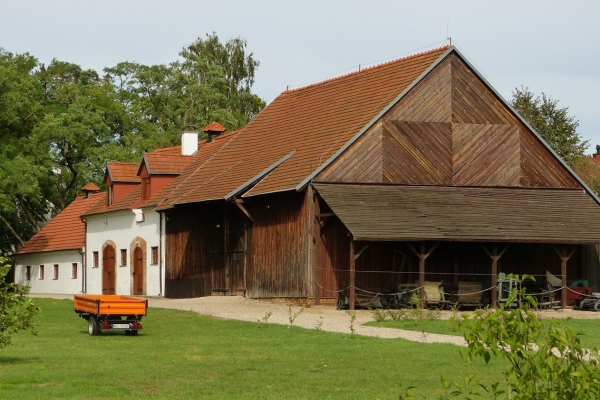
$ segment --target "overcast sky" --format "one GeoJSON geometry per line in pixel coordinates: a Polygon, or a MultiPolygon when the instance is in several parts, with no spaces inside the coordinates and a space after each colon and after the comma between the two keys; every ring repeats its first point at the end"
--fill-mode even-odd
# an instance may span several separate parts
{"type": "Polygon", "coordinates": [[[0,0],[0,47],[14,53],[29,52],[45,63],[56,58],[100,71],[121,61],[133,61],[144,64],[168,63],[177,59],[179,51],[199,37],[214,30],[223,41],[238,36],[248,40],[248,49],[260,61],[254,92],[269,102],[286,89],[317,81],[357,69],[359,64],[369,65],[446,44],[447,36],[507,100],[515,87],[527,86],[536,94],[545,93],[560,101],[580,123],[579,134],[590,143],[590,154],[600,142],[600,1],[358,1],[305,0],[296,2],[268,1],[102,0],[54,0],[50,1],[0,0]]]}

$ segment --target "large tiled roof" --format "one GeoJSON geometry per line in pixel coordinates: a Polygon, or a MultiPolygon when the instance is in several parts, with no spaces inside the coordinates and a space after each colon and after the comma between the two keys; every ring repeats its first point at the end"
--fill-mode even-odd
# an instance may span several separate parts
{"type": "Polygon", "coordinates": [[[408,57],[299,89],[282,93],[253,120],[225,145],[222,150],[200,165],[194,162],[178,177],[174,179],[171,193],[158,205],[157,209],[167,208],[177,204],[190,203],[224,198],[235,190],[254,180],[260,181],[243,196],[249,196],[293,189],[301,183],[363,128],[449,49],[445,47],[408,57]],[[274,169],[271,169],[287,156],[289,157],[274,169]],[[263,177],[260,173],[271,170],[263,177]]]}
{"type": "Polygon", "coordinates": [[[68,206],[48,223],[23,246],[15,254],[23,254],[43,252],[76,249],[84,247],[85,243],[85,225],[81,220],[79,216],[97,202],[100,198],[104,197],[104,193],[97,193],[89,195],[89,198],[82,197],[78,197],[68,206]]]}
{"type": "Polygon", "coordinates": [[[135,163],[115,162],[107,162],[107,172],[111,178],[112,182],[140,182],[140,179],[137,175],[139,164],[135,163]]]}

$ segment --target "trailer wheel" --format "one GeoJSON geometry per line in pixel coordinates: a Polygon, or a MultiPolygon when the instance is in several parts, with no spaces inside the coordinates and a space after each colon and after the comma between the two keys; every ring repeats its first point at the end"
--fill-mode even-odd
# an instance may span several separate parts
{"type": "Polygon", "coordinates": [[[594,310],[596,311],[600,311],[600,301],[598,301],[594,303],[594,310]]]}
{"type": "Polygon", "coordinates": [[[126,330],[125,333],[127,336],[136,336],[138,333],[138,331],[136,330],[126,330]]]}
{"type": "Polygon", "coordinates": [[[88,320],[88,331],[89,335],[95,336],[100,334],[100,331],[97,319],[95,316],[90,316],[88,320]]]}

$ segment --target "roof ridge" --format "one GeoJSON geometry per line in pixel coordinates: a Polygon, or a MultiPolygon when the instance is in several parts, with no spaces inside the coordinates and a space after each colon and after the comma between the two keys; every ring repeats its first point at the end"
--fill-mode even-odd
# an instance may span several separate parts
{"type": "Polygon", "coordinates": [[[408,55],[409,56],[402,57],[364,68],[358,71],[353,71],[342,75],[336,76],[312,83],[311,84],[303,85],[297,88],[283,91],[281,94],[285,94],[297,92],[303,90],[326,83],[350,76],[359,74],[367,72],[371,72],[375,69],[381,68],[385,66],[414,58],[428,54],[438,51],[448,49],[452,46],[449,45],[443,46],[420,52],[408,55]]]}

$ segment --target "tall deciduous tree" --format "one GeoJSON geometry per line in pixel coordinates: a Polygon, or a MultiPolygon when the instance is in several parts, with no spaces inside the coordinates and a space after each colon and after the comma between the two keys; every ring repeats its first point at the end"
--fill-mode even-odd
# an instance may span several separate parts
{"type": "Polygon", "coordinates": [[[534,95],[528,88],[515,88],[512,100],[512,105],[529,123],[554,150],[569,166],[573,166],[584,154],[589,145],[588,141],[582,140],[582,137],[577,133],[578,121],[573,117],[568,114],[568,107],[558,107],[558,101],[542,93],[542,97],[534,95]]]}
{"type": "Polygon", "coordinates": [[[108,160],[138,162],[144,151],[179,143],[180,133],[188,125],[203,126],[215,120],[230,129],[241,128],[265,106],[264,101],[251,92],[259,62],[246,49],[246,41],[238,37],[224,43],[213,33],[195,41],[180,52],[180,59],[169,64],[147,66],[131,62],[123,62],[104,70],[104,76],[75,64],[54,59],[47,65],[40,64],[36,58],[28,54],[15,55],[0,48],[0,254],[21,246],[38,230],[41,223],[67,206],[76,197],[78,188],[90,181],[101,184],[105,164],[108,160]]]}

